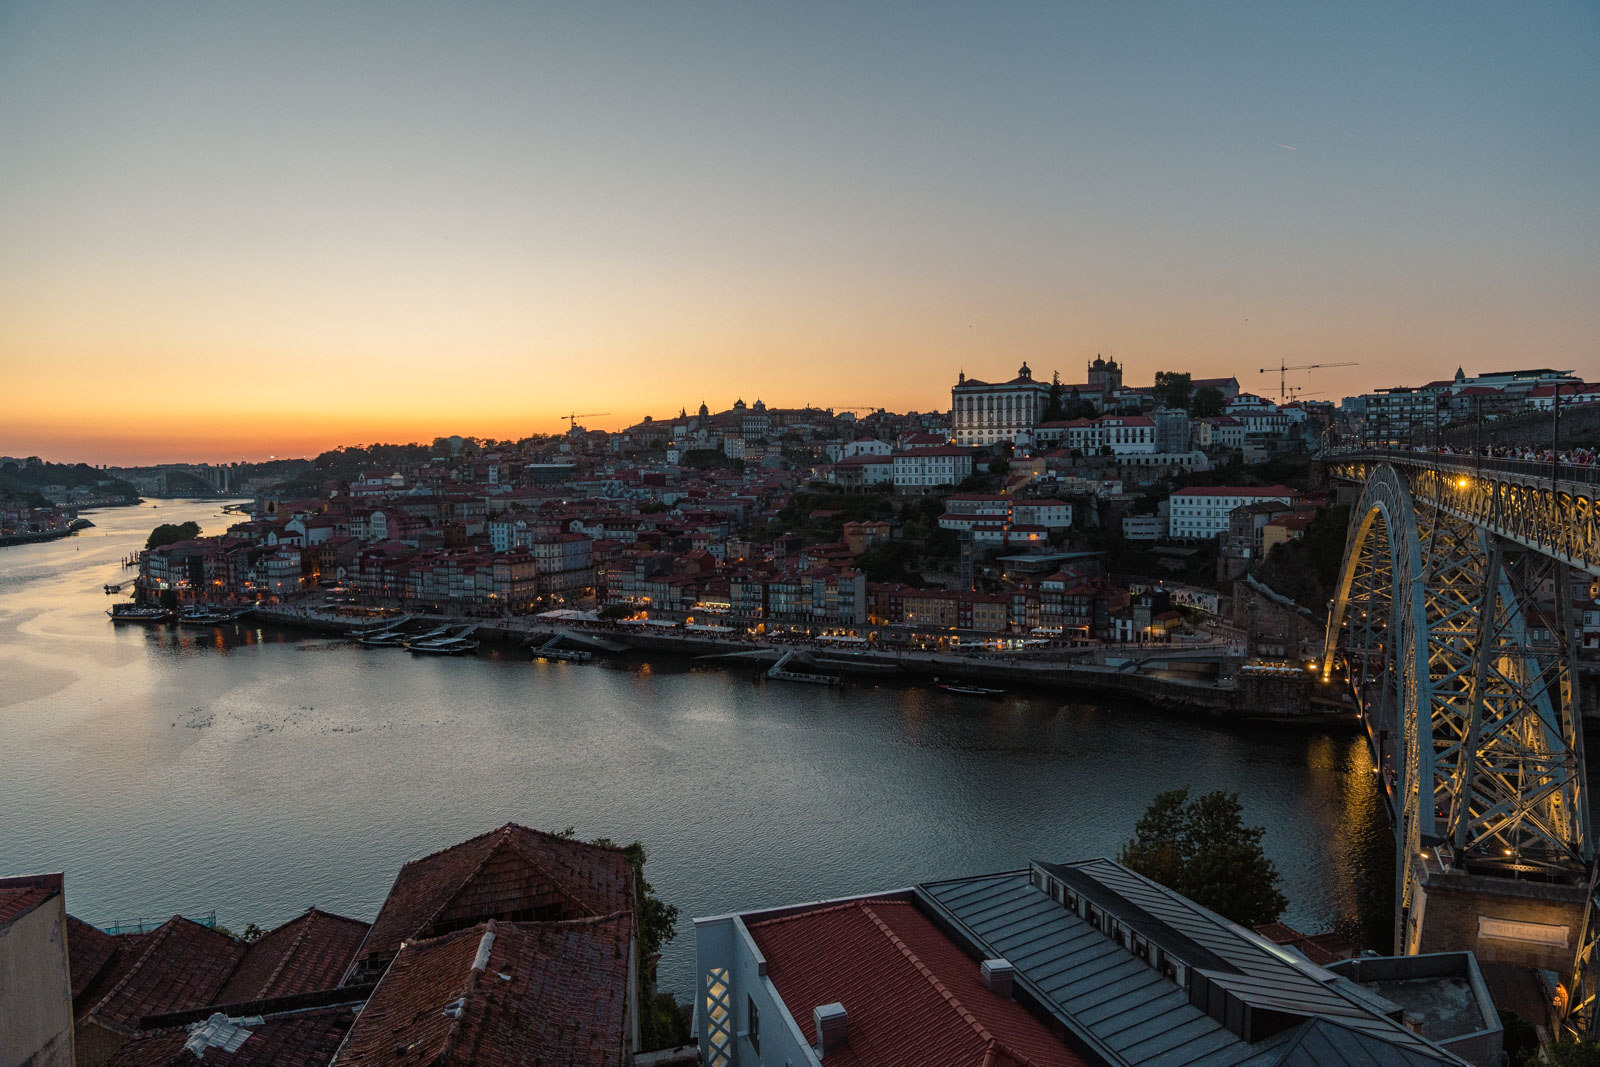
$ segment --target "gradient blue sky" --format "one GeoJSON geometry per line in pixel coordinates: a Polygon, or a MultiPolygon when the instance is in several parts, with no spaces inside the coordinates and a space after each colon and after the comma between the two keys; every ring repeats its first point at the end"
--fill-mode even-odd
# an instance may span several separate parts
{"type": "Polygon", "coordinates": [[[944,408],[955,372],[1008,377],[1022,360],[1074,382],[1097,351],[1118,356],[1136,383],[1165,368],[1229,375],[1267,391],[1261,365],[1351,359],[1363,365],[1309,379],[1327,397],[1470,371],[1545,364],[1600,375],[1600,6],[1593,3],[1289,4],[772,4],[0,3],[0,455],[34,451],[64,459],[237,458],[456,432],[505,437],[558,428],[560,411],[611,412],[590,425],[615,426],[705,400],[944,408]]]}

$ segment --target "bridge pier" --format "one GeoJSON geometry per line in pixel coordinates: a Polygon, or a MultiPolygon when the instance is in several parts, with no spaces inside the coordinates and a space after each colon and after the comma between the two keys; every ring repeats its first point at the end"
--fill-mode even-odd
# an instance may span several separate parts
{"type": "Polygon", "coordinates": [[[1596,892],[1597,853],[1590,826],[1574,622],[1575,571],[1600,576],[1599,472],[1574,469],[1566,480],[1556,471],[1417,453],[1393,453],[1333,466],[1332,476],[1362,483],[1327,632],[1325,677],[1340,664],[1360,702],[1397,831],[1395,951],[1408,954],[1469,950],[1483,959],[1557,974],[1564,1029],[1600,1037],[1600,896],[1596,892]]]}
{"type": "Polygon", "coordinates": [[[1436,851],[1412,857],[1414,896],[1401,931],[1403,940],[1396,948],[1402,955],[1469,950],[1480,960],[1551,971],[1564,977],[1571,967],[1584,924],[1588,886],[1478,875],[1450,865],[1436,851]]]}

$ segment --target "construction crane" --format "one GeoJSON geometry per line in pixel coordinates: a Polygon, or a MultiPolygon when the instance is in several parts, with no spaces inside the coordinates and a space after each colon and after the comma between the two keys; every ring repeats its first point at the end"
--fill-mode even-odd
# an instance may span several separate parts
{"type": "Polygon", "coordinates": [[[575,432],[576,428],[576,418],[598,417],[610,415],[610,413],[571,413],[567,416],[562,416],[569,419],[569,433],[575,432]]]}
{"type": "Polygon", "coordinates": [[[1279,368],[1260,368],[1259,373],[1265,374],[1275,370],[1280,374],[1280,401],[1287,400],[1286,373],[1290,371],[1307,371],[1317,369],[1339,367],[1356,366],[1360,363],[1347,361],[1318,364],[1302,365],[1287,365],[1281,362],[1279,368]]]}

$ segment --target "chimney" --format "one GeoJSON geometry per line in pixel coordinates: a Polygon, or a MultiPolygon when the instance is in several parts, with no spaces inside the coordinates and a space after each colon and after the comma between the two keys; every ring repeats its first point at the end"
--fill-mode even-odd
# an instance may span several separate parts
{"type": "Polygon", "coordinates": [[[848,1015],[842,1003],[836,1003],[815,1007],[813,1014],[817,1037],[817,1048],[819,1057],[824,1057],[844,1044],[848,1033],[848,1015]]]}
{"type": "Polygon", "coordinates": [[[1003,958],[984,960],[981,965],[981,974],[984,985],[992,992],[999,996],[1010,997],[1012,991],[1014,972],[1013,966],[1003,958]]]}

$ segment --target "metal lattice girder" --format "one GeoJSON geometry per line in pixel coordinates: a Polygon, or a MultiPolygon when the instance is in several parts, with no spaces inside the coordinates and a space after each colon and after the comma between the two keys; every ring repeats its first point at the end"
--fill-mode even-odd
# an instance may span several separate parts
{"type": "Polygon", "coordinates": [[[1397,949],[1415,950],[1417,931],[1410,923],[1416,891],[1413,857],[1436,847],[1450,864],[1482,874],[1532,872],[1582,878],[1593,856],[1584,803],[1581,733],[1575,695],[1566,566],[1490,532],[1459,514],[1433,506],[1413,492],[1417,479],[1382,464],[1365,470],[1366,487],[1352,515],[1346,558],[1329,623],[1325,672],[1342,657],[1383,760],[1389,754],[1397,837],[1397,949]]]}

